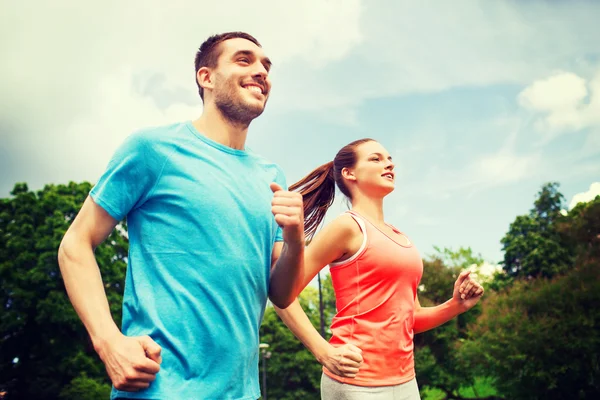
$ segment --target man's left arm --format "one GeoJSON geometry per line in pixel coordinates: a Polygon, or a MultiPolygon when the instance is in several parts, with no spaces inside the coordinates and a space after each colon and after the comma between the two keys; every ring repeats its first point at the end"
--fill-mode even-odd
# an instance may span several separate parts
{"type": "Polygon", "coordinates": [[[283,236],[283,242],[276,242],[273,248],[269,290],[269,297],[272,303],[280,308],[287,308],[297,297],[301,291],[304,274],[304,221],[302,196],[298,193],[283,190],[278,184],[272,183],[271,188],[274,194],[272,202],[272,212],[278,225],[282,228],[283,236]]]}

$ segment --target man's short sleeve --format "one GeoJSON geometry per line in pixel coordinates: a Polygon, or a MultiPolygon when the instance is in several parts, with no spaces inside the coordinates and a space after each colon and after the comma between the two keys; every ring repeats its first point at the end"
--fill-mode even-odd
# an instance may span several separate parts
{"type": "Polygon", "coordinates": [[[152,190],[158,176],[158,171],[164,162],[151,144],[150,138],[142,133],[137,133],[128,137],[113,155],[105,171],[90,193],[92,199],[118,221],[124,219],[129,212],[143,203],[152,190]]]}

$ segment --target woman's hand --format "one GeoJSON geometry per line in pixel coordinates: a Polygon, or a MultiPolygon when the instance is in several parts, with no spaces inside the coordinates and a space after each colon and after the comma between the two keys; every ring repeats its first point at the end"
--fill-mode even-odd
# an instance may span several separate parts
{"type": "Polygon", "coordinates": [[[346,344],[342,346],[336,347],[329,345],[328,349],[325,355],[319,359],[319,362],[331,372],[336,375],[343,377],[352,378],[356,376],[363,361],[362,350],[351,344],[346,344]]]}
{"type": "Polygon", "coordinates": [[[464,309],[465,312],[476,305],[484,294],[484,288],[476,281],[470,277],[471,271],[466,270],[466,271],[461,272],[454,285],[453,300],[458,302],[464,309]]]}

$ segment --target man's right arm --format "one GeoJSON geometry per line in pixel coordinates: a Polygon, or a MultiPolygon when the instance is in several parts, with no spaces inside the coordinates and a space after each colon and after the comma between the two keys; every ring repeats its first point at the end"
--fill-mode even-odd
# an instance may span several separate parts
{"type": "Polygon", "coordinates": [[[128,338],[120,332],[111,315],[99,268],[94,255],[94,249],[106,239],[118,222],[89,197],[85,201],[82,208],[65,234],[58,251],[58,261],[68,295],[77,313],[81,319],[91,338],[95,349],[106,366],[108,374],[117,389],[135,391],[148,387],[159,369],[160,357],[160,347],[148,337],[128,338]]]}
{"type": "Polygon", "coordinates": [[[112,318],[99,269],[94,254],[95,248],[104,241],[114,228],[118,222],[92,200],[89,196],[80,211],[64,236],[58,251],[58,259],[65,286],[70,299],[76,311],[89,333],[95,348],[97,349],[112,336],[120,332],[112,318]]]}

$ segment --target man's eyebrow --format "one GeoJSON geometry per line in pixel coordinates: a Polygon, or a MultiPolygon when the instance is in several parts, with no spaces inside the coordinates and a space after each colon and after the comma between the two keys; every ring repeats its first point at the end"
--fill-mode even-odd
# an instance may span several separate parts
{"type": "MultiPolygon", "coordinates": [[[[255,53],[249,50],[240,50],[236,52],[235,52],[233,56],[233,58],[234,58],[240,55],[244,55],[252,57],[256,57],[255,53]]],[[[272,67],[272,63],[270,59],[267,57],[263,57],[261,60],[262,64],[269,67],[269,68],[272,67]]]]}
{"type": "Polygon", "coordinates": [[[240,55],[244,55],[251,56],[255,57],[255,55],[252,51],[248,50],[237,50],[233,55],[234,58],[240,55]]]}

